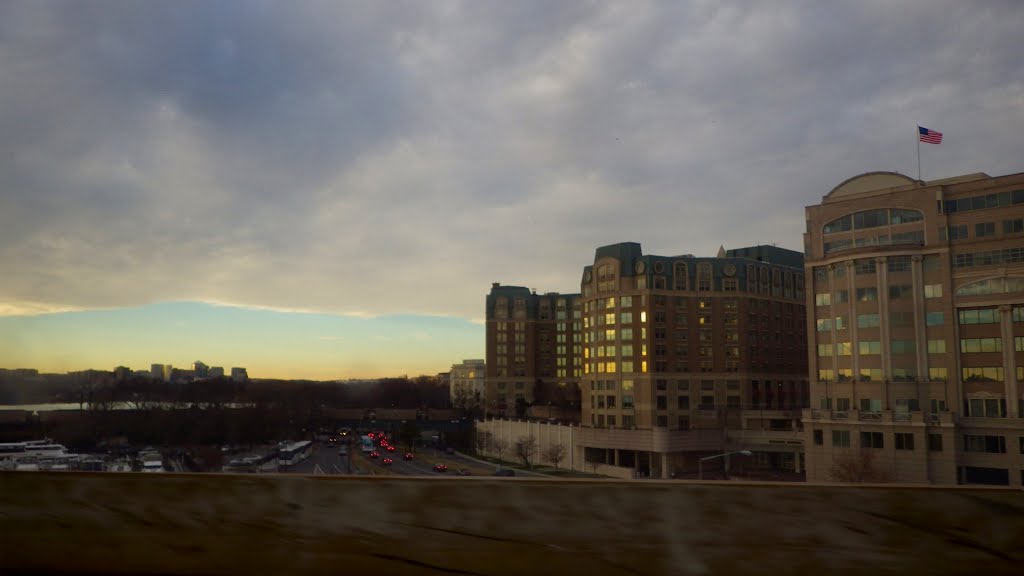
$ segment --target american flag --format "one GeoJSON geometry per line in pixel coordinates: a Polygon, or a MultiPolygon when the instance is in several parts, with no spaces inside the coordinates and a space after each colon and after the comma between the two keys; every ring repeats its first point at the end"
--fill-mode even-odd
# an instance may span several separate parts
{"type": "Polygon", "coordinates": [[[933,144],[941,144],[942,138],[942,133],[922,127],[918,126],[919,132],[919,141],[921,142],[933,144]]]}

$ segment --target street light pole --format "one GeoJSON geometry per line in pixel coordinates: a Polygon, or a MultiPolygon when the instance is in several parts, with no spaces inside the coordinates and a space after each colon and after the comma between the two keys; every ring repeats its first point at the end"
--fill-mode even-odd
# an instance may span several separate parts
{"type": "Polygon", "coordinates": [[[703,477],[702,470],[703,462],[707,460],[718,459],[716,458],[726,457],[733,454],[741,454],[747,456],[751,456],[752,452],[749,450],[738,450],[710,456],[699,459],[698,466],[698,479],[702,481],[703,477]]]}

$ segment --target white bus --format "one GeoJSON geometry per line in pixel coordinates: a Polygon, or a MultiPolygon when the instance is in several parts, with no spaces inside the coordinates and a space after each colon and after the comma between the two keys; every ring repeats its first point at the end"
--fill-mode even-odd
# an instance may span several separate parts
{"type": "Polygon", "coordinates": [[[296,465],[310,456],[312,444],[311,441],[306,440],[283,445],[279,448],[278,463],[279,468],[286,469],[296,465]]]}
{"type": "Polygon", "coordinates": [[[272,472],[276,471],[279,459],[279,454],[272,453],[263,455],[251,455],[233,459],[221,468],[224,472],[237,473],[259,473],[272,472]]]}
{"type": "Polygon", "coordinates": [[[55,443],[48,439],[43,440],[38,440],[10,443],[4,443],[0,444],[0,461],[7,460],[15,461],[23,457],[48,458],[62,458],[69,455],[65,446],[55,443]]]}

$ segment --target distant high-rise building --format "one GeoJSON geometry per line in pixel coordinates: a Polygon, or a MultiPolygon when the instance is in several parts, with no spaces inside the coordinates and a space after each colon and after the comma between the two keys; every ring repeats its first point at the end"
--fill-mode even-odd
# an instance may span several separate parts
{"type": "Polygon", "coordinates": [[[217,366],[213,366],[208,369],[207,373],[207,377],[212,378],[221,378],[225,376],[225,372],[223,367],[217,366]]]}
{"type": "Polygon", "coordinates": [[[450,397],[453,407],[460,409],[474,409],[486,404],[486,364],[484,359],[474,359],[472,360],[465,360],[460,364],[452,365],[448,380],[450,391],[450,397]]]}
{"type": "Polygon", "coordinates": [[[152,364],[151,366],[150,377],[154,379],[166,381],[170,381],[173,368],[171,364],[152,364]]]}
{"type": "Polygon", "coordinates": [[[486,369],[485,411],[494,415],[516,415],[516,408],[535,401],[535,392],[543,389],[577,389],[581,372],[579,330],[579,294],[548,293],[539,295],[525,287],[509,286],[494,283],[486,301],[486,369]]]}
{"type": "Polygon", "coordinates": [[[871,172],[846,180],[824,196],[821,204],[806,207],[807,297],[812,408],[804,412],[808,481],[843,480],[843,470],[853,465],[869,466],[869,478],[915,483],[1023,485],[1024,481],[1024,325],[1024,173],[995,177],[979,173],[925,183],[893,172],[871,172]]]}
{"type": "Polygon", "coordinates": [[[132,371],[130,368],[123,366],[117,366],[113,371],[114,376],[116,380],[121,381],[126,380],[132,376],[132,371]]]}
{"type": "Polygon", "coordinates": [[[248,380],[248,376],[246,368],[242,367],[233,367],[231,370],[231,380],[238,382],[243,382],[248,380]]]}
{"type": "Polygon", "coordinates": [[[192,371],[197,378],[204,378],[208,377],[210,367],[202,362],[200,361],[195,361],[192,366],[192,371]]]}

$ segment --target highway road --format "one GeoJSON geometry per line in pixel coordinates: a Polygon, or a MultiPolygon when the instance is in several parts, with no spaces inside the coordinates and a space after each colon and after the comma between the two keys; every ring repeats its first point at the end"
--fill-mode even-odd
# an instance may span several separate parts
{"type": "MultiPolygon", "coordinates": [[[[417,476],[455,476],[458,469],[468,470],[473,476],[488,476],[493,474],[495,468],[486,466],[457,454],[448,454],[443,451],[431,448],[422,448],[414,451],[414,459],[410,461],[403,460],[404,450],[400,449],[390,453],[380,449],[381,458],[371,459],[357,448],[353,451],[351,462],[353,474],[417,476]],[[441,473],[433,471],[433,466],[439,462],[448,466],[447,472],[441,473]],[[382,464],[383,457],[391,457],[394,463],[389,466],[382,464]]],[[[292,469],[287,473],[304,474],[347,474],[347,457],[339,455],[337,447],[319,443],[314,445],[311,456],[292,469]]]]}

